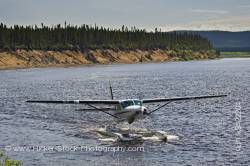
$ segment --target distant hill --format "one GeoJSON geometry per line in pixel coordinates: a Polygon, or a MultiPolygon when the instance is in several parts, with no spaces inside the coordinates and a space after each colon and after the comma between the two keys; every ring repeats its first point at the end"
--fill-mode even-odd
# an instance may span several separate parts
{"type": "Polygon", "coordinates": [[[192,32],[200,34],[203,37],[205,37],[209,39],[215,48],[221,51],[250,51],[250,31],[235,32],[221,31],[186,31],[188,32],[192,32]]]}

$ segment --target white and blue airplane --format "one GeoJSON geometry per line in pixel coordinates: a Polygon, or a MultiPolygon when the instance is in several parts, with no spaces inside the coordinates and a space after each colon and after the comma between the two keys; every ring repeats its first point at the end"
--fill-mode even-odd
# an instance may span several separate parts
{"type": "Polygon", "coordinates": [[[130,124],[137,120],[141,119],[164,107],[168,104],[172,102],[178,101],[189,100],[203,99],[210,98],[216,98],[228,96],[224,94],[220,95],[193,96],[181,97],[163,98],[141,99],[134,99],[116,100],[114,99],[113,94],[112,88],[110,85],[111,100],[59,100],[55,101],[45,100],[29,100],[25,102],[33,103],[37,103],[58,104],[82,104],[91,107],[91,109],[82,109],[79,111],[88,111],[86,110],[99,111],[105,113],[111,116],[120,120],[125,120],[130,124]],[[150,111],[142,104],[145,104],[160,103],[160,102],[164,103],[164,104],[150,111]],[[115,107],[104,108],[96,106],[98,105],[104,105],[113,106],[115,107]]]}

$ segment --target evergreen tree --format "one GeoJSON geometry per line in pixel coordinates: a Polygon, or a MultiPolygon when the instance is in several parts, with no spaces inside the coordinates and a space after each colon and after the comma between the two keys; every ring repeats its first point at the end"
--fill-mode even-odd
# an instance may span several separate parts
{"type": "Polygon", "coordinates": [[[13,50],[18,49],[27,49],[50,50],[78,50],[102,48],[115,49],[158,49],[203,50],[207,50],[212,49],[212,44],[206,39],[197,34],[185,32],[184,33],[178,32],[162,32],[156,28],[154,32],[148,32],[144,29],[139,29],[133,26],[129,31],[129,28],[123,25],[120,29],[114,29],[99,27],[95,24],[94,26],[88,25],[74,26],[66,23],[65,21],[64,26],[59,24],[55,26],[49,27],[41,23],[41,26],[22,26],[16,25],[8,27],[2,23],[0,25],[0,49],[9,49],[13,50]]]}

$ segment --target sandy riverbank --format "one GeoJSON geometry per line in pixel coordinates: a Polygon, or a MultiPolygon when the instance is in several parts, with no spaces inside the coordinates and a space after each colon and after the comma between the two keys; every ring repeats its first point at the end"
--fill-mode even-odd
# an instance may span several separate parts
{"type": "Polygon", "coordinates": [[[68,51],[70,50],[62,51],[50,51],[32,50],[28,51],[26,50],[8,51],[4,51],[0,52],[0,69],[12,69],[21,68],[44,67],[71,66],[79,65],[98,64],[126,63],[153,62],[176,61],[184,60],[207,59],[215,58],[216,56],[214,51],[209,51],[197,52],[187,51],[179,52],[168,50],[152,50],[148,51],[144,50],[131,50],[121,51],[106,49],[98,49],[94,50],[87,50],[83,52],[79,51],[68,51]]]}

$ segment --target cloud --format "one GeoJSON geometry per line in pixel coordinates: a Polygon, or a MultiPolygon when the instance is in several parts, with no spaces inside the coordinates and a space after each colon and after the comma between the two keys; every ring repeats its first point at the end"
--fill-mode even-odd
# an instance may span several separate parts
{"type": "Polygon", "coordinates": [[[250,8],[250,5],[240,5],[237,7],[242,8],[250,8]]]}
{"type": "Polygon", "coordinates": [[[225,14],[230,13],[228,11],[224,10],[213,10],[199,9],[191,9],[190,11],[191,13],[206,14],[225,14]]]}
{"type": "Polygon", "coordinates": [[[250,24],[249,19],[250,21],[250,16],[237,16],[233,17],[230,17],[222,19],[207,20],[205,21],[194,22],[187,24],[170,25],[170,26],[167,25],[163,27],[159,27],[164,31],[181,30],[215,30],[234,31],[249,31],[250,29],[250,24]]]}

